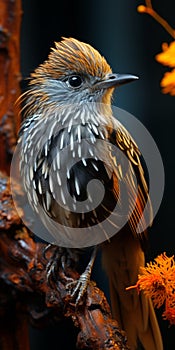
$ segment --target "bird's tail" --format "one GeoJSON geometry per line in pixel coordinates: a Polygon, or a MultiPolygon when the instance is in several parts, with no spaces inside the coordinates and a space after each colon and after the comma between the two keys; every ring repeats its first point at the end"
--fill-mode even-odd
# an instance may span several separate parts
{"type": "Polygon", "coordinates": [[[110,243],[105,243],[102,250],[103,250],[102,255],[103,265],[107,273],[109,279],[111,302],[112,310],[114,318],[118,321],[121,328],[125,330],[128,338],[128,343],[131,349],[132,350],[140,349],[139,344],[141,344],[141,349],[148,350],[163,350],[162,340],[158,324],[153,306],[151,300],[145,296],[142,292],[138,294],[137,290],[133,289],[127,291],[126,287],[136,284],[140,266],[144,266],[144,254],[139,241],[132,234],[129,228],[122,230],[112,238],[110,243]]]}

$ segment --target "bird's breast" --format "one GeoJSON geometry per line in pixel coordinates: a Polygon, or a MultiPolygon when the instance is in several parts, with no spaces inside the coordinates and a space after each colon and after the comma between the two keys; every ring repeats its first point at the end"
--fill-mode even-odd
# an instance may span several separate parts
{"type": "MultiPolygon", "coordinates": [[[[107,132],[104,125],[99,125],[94,117],[87,122],[80,120],[71,120],[58,126],[56,122],[51,123],[47,122],[43,131],[31,127],[26,128],[26,135],[23,131],[23,142],[25,142],[25,151],[21,159],[21,166],[24,184],[26,191],[30,192],[29,199],[32,206],[37,210],[38,206],[42,206],[46,215],[57,221],[65,225],[75,227],[76,225],[80,227],[93,226],[104,220],[113,210],[116,203],[116,197],[113,193],[113,180],[112,175],[114,165],[110,157],[110,144],[107,138],[107,132]]],[[[45,125],[39,120],[39,125],[41,128],[45,125]]]]}

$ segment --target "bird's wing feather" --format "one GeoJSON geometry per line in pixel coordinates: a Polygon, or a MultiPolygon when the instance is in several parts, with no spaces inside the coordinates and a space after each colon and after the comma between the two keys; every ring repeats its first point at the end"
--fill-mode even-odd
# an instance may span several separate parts
{"type": "MultiPolygon", "coordinates": [[[[137,235],[136,229],[141,217],[147,201],[148,201],[148,207],[151,223],[152,212],[151,205],[148,193],[148,187],[145,180],[140,158],[140,153],[135,143],[124,128],[120,124],[112,134],[109,130],[109,141],[120,148],[124,154],[130,161],[127,167],[124,166],[123,159],[118,159],[118,162],[121,166],[122,177],[118,179],[120,188],[120,181],[124,181],[128,195],[130,214],[127,224],[112,238],[110,242],[106,242],[103,246],[103,252],[102,257],[103,261],[103,265],[107,273],[109,280],[111,300],[113,315],[118,321],[120,325],[127,333],[129,344],[132,350],[137,350],[140,342],[145,350],[162,350],[163,348],[160,332],[151,300],[141,293],[138,295],[136,290],[126,291],[126,287],[136,284],[140,268],[146,264],[141,242],[142,238],[142,234],[137,235]],[[136,184],[134,177],[138,180],[136,184]]],[[[114,194],[118,175],[114,172],[113,176],[114,186],[114,194]]],[[[146,235],[144,230],[143,235],[146,235]]],[[[118,194],[118,188],[116,192],[118,194]]]]}
{"type": "MultiPolygon", "coordinates": [[[[139,150],[136,144],[133,139],[124,127],[117,121],[115,122],[112,133],[110,129],[108,134],[109,142],[113,144],[115,147],[114,151],[118,154],[113,156],[117,157],[118,169],[120,169],[120,173],[114,168],[113,178],[114,183],[118,182],[116,194],[118,199],[121,184],[125,187],[126,193],[125,201],[129,203],[128,221],[134,235],[137,235],[137,227],[139,223],[143,234],[138,237],[142,240],[143,239],[145,228],[151,224],[153,219],[152,208],[151,201],[149,195],[149,190],[148,185],[145,179],[145,176],[142,164],[142,158],[139,150]],[[144,210],[144,214],[144,218],[142,215],[144,210]]],[[[114,194],[115,192],[115,185],[114,187],[114,194]]]]}

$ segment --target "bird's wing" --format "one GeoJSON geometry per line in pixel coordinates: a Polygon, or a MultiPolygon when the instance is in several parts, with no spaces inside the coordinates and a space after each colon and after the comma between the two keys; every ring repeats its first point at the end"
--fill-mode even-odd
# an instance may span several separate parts
{"type": "MultiPolygon", "coordinates": [[[[145,180],[143,168],[141,162],[141,156],[137,146],[126,130],[118,123],[114,131],[109,130],[109,140],[116,148],[116,160],[120,168],[120,174],[114,171],[113,176],[114,192],[121,202],[121,207],[123,199],[119,189],[123,180],[129,202],[128,211],[129,209],[128,223],[108,242],[103,245],[102,252],[103,265],[107,273],[109,280],[112,309],[114,317],[117,319],[120,325],[126,332],[131,350],[139,349],[138,344],[140,343],[145,350],[162,350],[163,348],[160,332],[151,300],[142,293],[138,294],[137,290],[126,291],[127,286],[135,285],[140,271],[140,267],[145,265],[145,259],[142,247],[142,234],[137,234],[136,228],[142,216],[143,210],[148,202],[147,210],[150,217],[149,222],[151,222],[152,212],[148,191],[148,186],[145,180]],[[124,156],[120,156],[120,151],[118,154],[118,148],[123,152],[124,156]],[[118,184],[115,191],[115,184],[118,180],[118,184]],[[129,160],[129,164],[126,160],[125,156],[129,160]]],[[[145,223],[143,218],[142,224],[145,229],[145,223]]],[[[111,155],[115,158],[115,153],[111,155]]],[[[128,204],[124,202],[124,206],[128,204]]],[[[146,235],[144,230],[143,235],[146,235]]]]}
{"type": "Polygon", "coordinates": [[[115,146],[112,149],[112,158],[116,158],[117,168],[114,168],[113,177],[114,186],[113,189],[120,201],[123,206],[129,205],[128,210],[128,221],[132,231],[134,235],[137,235],[137,227],[139,223],[141,235],[138,234],[138,237],[142,240],[145,233],[145,228],[151,224],[153,219],[152,207],[151,202],[149,195],[149,190],[147,182],[145,178],[144,170],[142,164],[144,161],[136,144],[133,139],[125,128],[116,120],[112,132],[110,128],[109,130],[108,137],[111,144],[115,146]],[[119,183],[116,188],[115,183],[119,183]],[[142,215],[144,210],[144,217],[142,215]]]}

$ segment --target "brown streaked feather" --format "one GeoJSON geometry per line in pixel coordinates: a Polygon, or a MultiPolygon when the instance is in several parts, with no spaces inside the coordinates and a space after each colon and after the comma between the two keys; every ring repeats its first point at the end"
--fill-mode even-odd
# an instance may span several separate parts
{"type": "MultiPolygon", "coordinates": [[[[126,156],[129,160],[129,164],[127,172],[122,174],[122,164],[119,164],[118,169],[121,167],[121,179],[125,184],[127,188],[128,196],[130,203],[130,212],[129,223],[135,237],[137,235],[136,230],[138,223],[143,227],[143,234],[138,236],[142,239],[146,225],[142,216],[146,204],[148,204],[148,211],[149,223],[152,223],[153,217],[151,202],[149,196],[149,191],[148,186],[145,180],[144,171],[141,162],[140,158],[141,154],[136,144],[130,135],[124,127],[120,123],[116,121],[116,125],[113,126],[113,131],[109,127],[108,135],[109,141],[113,144],[118,146],[126,156]],[[142,219],[140,223],[141,217],[142,219]]],[[[118,175],[114,174],[114,178],[118,175]]],[[[114,190],[115,192],[115,185],[114,190]]]]}

